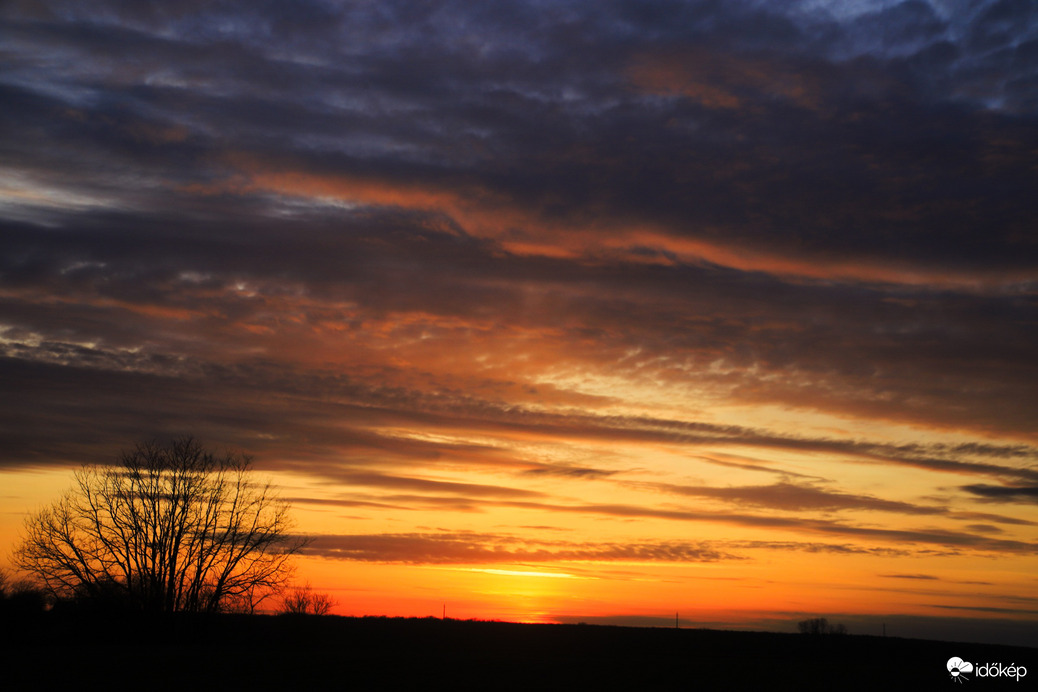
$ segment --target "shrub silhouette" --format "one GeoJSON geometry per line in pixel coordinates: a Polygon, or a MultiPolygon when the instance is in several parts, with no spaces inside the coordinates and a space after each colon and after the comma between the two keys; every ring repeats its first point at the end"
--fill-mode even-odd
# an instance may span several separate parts
{"type": "Polygon", "coordinates": [[[0,569],[0,612],[7,614],[28,614],[42,612],[47,606],[47,601],[44,591],[30,580],[23,578],[13,578],[6,570],[0,569]]]}
{"type": "Polygon", "coordinates": [[[335,602],[328,594],[315,592],[310,585],[307,584],[301,587],[296,587],[289,590],[284,594],[279,612],[283,614],[324,615],[329,613],[335,602]]]}

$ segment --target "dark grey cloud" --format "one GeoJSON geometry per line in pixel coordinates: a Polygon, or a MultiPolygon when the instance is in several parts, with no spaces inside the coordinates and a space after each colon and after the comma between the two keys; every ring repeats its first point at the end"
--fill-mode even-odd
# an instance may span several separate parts
{"type": "Polygon", "coordinates": [[[887,578],[906,579],[929,580],[938,580],[939,577],[923,574],[881,574],[877,576],[887,578]]]}
{"type": "MultiPolygon", "coordinates": [[[[10,222],[4,226],[6,251],[0,270],[8,290],[2,298],[4,325],[50,344],[99,343],[166,351],[153,355],[171,360],[196,355],[191,331],[208,340],[212,328],[261,319],[273,327],[279,301],[305,297],[310,303],[291,307],[312,321],[335,318],[358,328],[394,311],[418,310],[439,316],[497,320],[523,328],[563,330],[559,338],[586,344],[572,356],[606,362],[619,371],[637,372],[664,356],[718,362],[721,371],[696,378],[748,402],[780,402],[852,414],[1027,434],[1038,404],[1033,394],[1037,377],[1031,356],[1034,304],[1025,293],[1000,296],[905,288],[894,289],[820,283],[796,284],[765,276],[704,266],[641,267],[618,261],[592,266],[503,254],[493,242],[475,239],[416,213],[352,211],[274,218],[238,200],[232,218],[222,217],[221,201],[173,197],[186,211],[145,215],[81,212],[50,228],[10,222]],[[175,329],[151,307],[183,312],[175,329]],[[544,285],[545,295],[531,310],[529,286],[544,285]],[[41,292],[54,296],[49,302],[34,300],[41,292]],[[344,302],[359,306],[351,312],[339,308],[344,302]]],[[[254,337],[225,329],[221,337],[228,346],[254,337]]]]}
{"type": "Polygon", "coordinates": [[[998,534],[1003,532],[1003,529],[992,524],[966,524],[965,528],[973,532],[993,534],[998,534]]]}
{"type": "Polygon", "coordinates": [[[136,360],[135,368],[197,361],[197,335],[174,340],[171,327],[126,308],[159,307],[210,313],[180,326],[202,333],[219,322],[272,317],[275,298],[293,294],[362,306],[352,316],[311,305],[307,318],[331,315],[363,327],[371,318],[406,309],[471,318],[495,311],[508,325],[565,330],[566,342],[595,343],[573,356],[614,363],[625,353],[630,373],[666,357],[718,363],[722,371],[704,380],[738,399],[1027,436],[1035,414],[1034,317],[1033,172],[1028,156],[1037,135],[1032,111],[971,93],[963,70],[1004,70],[1003,89],[1021,103],[1033,27],[996,2],[959,8],[895,2],[852,12],[838,6],[769,8],[756,3],[615,3],[602,5],[505,3],[482,9],[448,3],[386,5],[377,10],[304,3],[289,12],[266,4],[244,9],[206,3],[163,11],[100,3],[7,6],[10,68],[4,76],[4,161],[20,193],[6,199],[2,281],[23,292],[2,298],[11,354],[63,363],[136,360]],[[537,223],[588,224],[608,238],[623,224],[656,225],[663,237],[741,248],[817,264],[874,262],[980,280],[1014,271],[1009,287],[934,287],[823,279],[790,281],[768,273],[677,261],[670,247],[635,242],[576,261],[513,255],[448,204],[402,208],[386,201],[318,207],[250,186],[251,166],[445,193],[478,200],[488,213],[521,209],[527,215],[507,230],[513,240],[535,236],[537,223]],[[663,70],[669,91],[638,83],[639,68],[663,70]],[[537,310],[531,310],[529,286],[545,287],[537,310]],[[41,292],[60,298],[44,305],[26,298],[41,292]],[[717,107],[728,98],[745,108],[717,107]]]}
{"type": "Polygon", "coordinates": [[[740,541],[726,541],[724,544],[728,549],[794,551],[809,553],[831,553],[837,555],[871,555],[889,557],[905,557],[924,552],[916,549],[896,548],[885,546],[866,545],[846,543],[832,543],[797,541],[766,540],[742,540],[740,541]]]}
{"type": "Polygon", "coordinates": [[[1012,502],[1033,503],[1038,502],[1038,486],[1032,485],[1002,485],[980,484],[971,484],[960,488],[984,501],[991,502],[1012,502]]]}
{"type": "MultiPolygon", "coordinates": [[[[972,520],[980,519],[1013,525],[1034,525],[1035,522],[1012,517],[981,513],[954,511],[944,505],[924,505],[844,492],[829,488],[783,481],[769,485],[717,487],[703,486],[687,486],[657,483],[632,483],[633,486],[675,495],[708,498],[743,506],[773,509],[790,512],[832,512],[848,510],[880,511],[908,515],[939,515],[957,519],[972,520]]],[[[1002,530],[989,524],[974,524],[966,527],[984,533],[997,533],[1002,530]]]]}
{"type": "Polygon", "coordinates": [[[307,464],[304,468],[307,475],[320,475],[351,487],[372,487],[382,489],[419,491],[437,494],[459,495],[463,497],[478,498],[530,498],[543,497],[543,493],[516,488],[434,480],[390,475],[381,473],[349,471],[341,469],[330,469],[323,473],[313,465],[307,464]]]}
{"type": "Polygon", "coordinates": [[[744,505],[770,508],[788,511],[829,511],[849,509],[860,509],[915,514],[934,514],[944,512],[943,508],[919,506],[910,503],[886,500],[880,498],[844,493],[814,486],[782,482],[764,486],[713,487],[701,486],[678,486],[667,484],[656,484],[651,486],[663,492],[687,496],[711,498],[744,505]]]}
{"type": "Polygon", "coordinates": [[[722,242],[748,241],[786,253],[803,252],[815,260],[876,257],[944,268],[1033,269],[1035,248],[1026,239],[1033,173],[1024,154],[1035,140],[1032,113],[1018,104],[1033,102],[1028,48],[1035,40],[1029,12],[994,3],[954,10],[916,2],[891,3],[851,16],[786,7],[772,8],[755,3],[667,2],[633,8],[626,3],[550,5],[503,3],[482,10],[452,3],[389,5],[378,11],[305,2],[289,14],[274,7],[198,7],[176,13],[64,8],[47,18],[23,16],[17,7],[8,10],[16,67],[5,82],[36,103],[12,109],[9,145],[39,163],[37,174],[78,165],[112,166],[95,184],[111,186],[124,170],[140,182],[155,177],[202,181],[226,173],[217,155],[226,150],[249,151],[282,165],[303,164],[308,170],[366,176],[389,182],[479,187],[545,218],[655,220],[675,233],[722,242]],[[665,56],[678,93],[663,97],[632,90],[628,68],[646,56],[665,56]],[[717,113],[710,103],[680,97],[682,80],[753,106],[717,113]],[[64,166],[42,165],[42,151],[60,152],[64,166]],[[979,83],[995,83],[996,94],[973,94],[979,83]],[[925,58],[946,45],[955,58],[925,58]]]}
{"type": "Polygon", "coordinates": [[[1032,542],[995,538],[957,531],[932,528],[906,529],[891,529],[865,525],[854,525],[834,520],[718,511],[714,512],[680,508],[654,508],[643,506],[612,504],[576,504],[540,505],[534,502],[513,501],[501,504],[521,508],[549,510],[555,512],[599,515],[622,519],[660,519],[680,521],[720,523],[744,527],[784,530],[838,536],[851,539],[907,544],[939,546],[946,554],[955,555],[965,551],[978,551],[986,553],[1033,554],[1038,550],[1038,545],[1032,542]]]}
{"type": "Polygon", "coordinates": [[[317,536],[304,552],[328,558],[374,562],[401,562],[411,564],[457,564],[532,563],[562,561],[636,561],[673,562],[712,562],[742,559],[736,555],[718,550],[708,542],[700,543],[665,541],[653,543],[585,543],[570,541],[527,541],[512,536],[462,532],[458,533],[430,533],[317,536]]]}
{"type": "MultiPolygon", "coordinates": [[[[128,344],[106,348],[63,342],[31,342],[8,330],[7,357],[0,364],[7,376],[8,464],[19,463],[21,451],[35,444],[43,454],[46,440],[107,437],[122,440],[199,428],[198,434],[256,450],[261,457],[292,452],[292,446],[302,440],[324,460],[308,468],[315,475],[349,472],[328,464],[327,455],[346,446],[359,454],[355,463],[363,464],[375,454],[417,459],[479,457],[484,463],[510,466],[530,474],[592,479],[613,476],[615,469],[547,464],[517,458],[497,447],[386,437],[367,428],[373,424],[494,433],[522,432],[553,440],[610,440],[628,442],[659,442],[694,447],[717,444],[839,455],[850,461],[891,464],[947,473],[1031,480],[1035,449],[1026,445],[943,446],[914,444],[892,445],[850,440],[799,437],[746,427],[648,418],[550,413],[512,404],[507,406],[462,393],[389,386],[377,383],[392,374],[378,370],[373,379],[299,370],[295,365],[258,361],[229,364],[199,362],[187,354],[177,357],[131,350],[128,344]]],[[[803,485],[760,486],[757,502],[788,508],[869,508],[920,514],[939,510],[861,496],[822,491],[803,485]]],[[[735,501],[740,490],[700,489],[701,494],[728,495],[735,501]]],[[[1003,521],[1002,517],[974,513],[963,518],[1003,521]]]]}
{"type": "Polygon", "coordinates": [[[1038,614],[1038,609],[1022,609],[1018,607],[975,606],[959,606],[944,604],[931,604],[933,607],[952,610],[962,610],[989,613],[1012,614],[1021,614],[1034,615],[1038,614]]]}

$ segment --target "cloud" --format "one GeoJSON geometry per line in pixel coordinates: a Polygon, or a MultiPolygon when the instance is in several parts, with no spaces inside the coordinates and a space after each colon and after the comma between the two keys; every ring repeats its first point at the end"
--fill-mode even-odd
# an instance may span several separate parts
{"type": "Polygon", "coordinates": [[[410,564],[463,564],[530,563],[564,561],[622,562],[715,562],[725,560],[739,560],[738,556],[712,548],[708,543],[696,543],[665,541],[654,543],[586,543],[566,541],[528,541],[509,536],[463,532],[459,533],[374,534],[366,535],[315,536],[312,544],[303,551],[307,554],[336,559],[376,562],[400,562],[410,564]]]}
{"type": "Polygon", "coordinates": [[[725,544],[732,549],[755,549],[789,551],[800,551],[810,553],[856,554],[867,555],[878,555],[892,557],[904,557],[914,553],[909,550],[886,547],[868,546],[846,543],[826,543],[795,541],[762,541],[758,540],[750,541],[729,541],[725,544]]]}
{"type": "MultiPolygon", "coordinates": [[[[305,3],[298,11],[323,21],[273,20],[269,8],[236,16],[200,8],[181,17],[128,18],[121,9],[87,28],[73,19],[19,22],[21,63],[9,85],[25,94],[25,115],[49,115],[63,104],[82,113],[93,137],[76,139],[72,126],[45,133],[68,142],[65,154],[163,175],[161,164],[186,183],[234,178],[243,172],[222,164],[231,150],[272,162],[282,181],[252,180],[263,187],[296,194],[304,181],[339,181],[342,195],[380,204],[445,211],[459,219],[477,209],[526,219],[521,228],[506,229],[537,240],[537,227],[561,218],[589,227],[581,252],[625,234],[615,220],[656,228],[665,252],[690,239],[739,254],[748,243],[802,266],[872,255],[875,266],[908,256],[910,269],[954,269],[965,251],[1001,270],[1026,268],[1012,235],[1031,207],[1020,194],[1008,206],[994,193],[1027,169],[1004,136],[1034,137],[1025,127],[996,127],[967,111],[934,113],[922,83],[905,77],[913,71],[902,46],[891,55],[853,62],[827,53],[853,36],[875,38],[891,22],[872,14],[833,22],[808,21],[808,14],[695,4],[611,17],[577,2],[565,30],[522,5],[506,4],[489,13],[388,8],[385,15],[305,3]],[[676,100],[645,100],[627,91],[629,73],[662,62],[685,91],[694,86],[717,101],[745,105],[721,121],[676,100]],[[50,65],[45,54],[68,74],[58,88],[42,91],[40,76],[50,65]],[[995,206],[1001,212],[986,234],[958,232],[995,206]],[[902,239],[898,258],[889,257],[887,237],[870,230],[878,224],[902,239]],[[988,174],[982,185],[963,186],[983,160],[988,174]],[[787,112],[790,102],[819,111],[813,118],[787,112]],[[177,138],[143,136],[141,132],[178,132],[177,138]],[[921,165],[933,182],[920,190],[921,165]],[[789,169],[812,186],[791,183],[789,169]],[[689,15],[680,30],[673,12],[689,15]],[[862,203],[879,197],[890,204],[862,203]]],[[[919,52],[955,39],[963,54],[982,60],[949,22],[899,3],[889,11],[911,14],[919,52]]],[[[1025,22],[996,34],[1006,48],[1028,40],[1025,22]]],[[[39,163],[41,132],[31,132],[17,147],[39,163]]],[[[955,96],[955,76],[946,74],[945,94],[955,96]]],[[[553,242],[564,244],[577,238],[568,232],[553,242]]],[[[46,176],[59,167],[36,166],[46,176]]]]}
{"type": "Polygon", "coordinates": [[[881,574],[877,576],[888,578],[921,580],[938,580],[939,578],[933,575],[919,574],[881,574]]]}
{"type": "Polygon", "coordinates": [[[1006,485],[973,484],[960,487],[961,489],[976,496],[985,502],[1010,502],[1031,503],[1038,502],[1038,486],[1020,485],[1014,486],[1006,485]]]}
{"type": "MultiPolygon", "coordinates": [[[[1031,521],[1014,517],[972,512],[954,511],[945,506],[935,505],[922,505],[842,492],[811,485],[798,484],[785,481],[765,486],[714,487],[632,482],[630,485],[674,495],[710,498],[737,505],[773,509],[790,512],[820,511],[825,512],[854,510],[881,511],[907,515],[939,515],[957,519],[972,520],[981,519],[1013,525],[1034,525],[1031,521]]],[[[998,533],[1002,529],[988,524],[975,524],[966,527],[986,533],[998,533]]]]}
{"type": "MultiPolygon", "coordinates": [[[[173,197],[203,217],[216,214],[221,222],[200,220],[184,214],[78,214],[45,231],[23,223],[7,225],[5,324],[54,347],[108,343],[117,348],[160,351],[153,356],[182,361],[223,353],[280,353],[282,358],[329,358],[334,330],[359,345],[371,345],[363,331],[385,330],[385,336],[435,335],[439,341],[465,339],[473,354],[494,352],[522,337],[529,356],[523,375],[548,366],[542,353],[562,354],[563,367],[608,367],[620,376],[665,379],[683,387],[698,387],[749,405],[776,403],[844,414],[1028,436],[1031,409],[1026,347],[1028,303],[1021,299],[953,292],[936,298],[926,290],[793,283],[756,274],[701,266],[647,267],[616,259],[595,266],[578,261],[515,256],[502,251],[496,241],[476,239],[428,213],[393,210],[307,211],[275,219],[250,206],[256,199],[199,201],[185,195],[173,197]],[[958,405],[959,391],[978,390],[968,409],[958,405]],[[204,343],[215,350],[209,355],[196,351],[204,343]]],[[[22,346],[21,357],[55,357],[22,346]]]]}
{"type": "Polygon", "coordinates": [[[736,504],[792,511],[802,511],[806,510],[827,511],[857,509],[894,512],[908,514],[939,514],[944,512],[943,508],[922,506],[872,497],[827,490],[813,486],[783,482],[765,486],[720,487],[688,486],[678,486],[666,484],[653,484],[654,488],[671,494],[718,499],[736,504]]]}
{"type": "Polygon", "coordinates": [[[380,473],[351,471],[342,469],[329,469],[322,473],[308,464],[306,471],[308,475],[322,475],[348,486],[365,486],[383,489],[422,491],[437,493],[457,494],[464,496],[496,498],[536,497],[543,496],[543,493],[515,488],[443,481],[430,479],[397,476],[380,473]]]}
{"type": "Polygon", "coordinates": [[[1028,615],[1038,614],[1038,609],[1022,609],[1018,607],[973,606],[959,606],[944,604],[932,604],[931,607],[949,610],[962,610],[987,613],[1008,614],[1030,614],[1028,615]]]}
{"type": "Polygon", "coordinates": [[[864,525],[855,525],[833,520],[715,511],[717,512],[681,509],[659,509],[646,506],[615,504],[582,504],[545,506],[533,502],[511,501],[506,505],[520,508],[549,510],[555,512],[600,515],[623,519],[638,518],[717,523],[750,528],[793,531],[798,533],[832,535],[860,540],[940,546],[953,551],[962,550],[1012,554],[1030,554],[1038,549],[1038,545],[1027,541],[994,538],[938,528],[898,529],[880,528],[864,525]]]}

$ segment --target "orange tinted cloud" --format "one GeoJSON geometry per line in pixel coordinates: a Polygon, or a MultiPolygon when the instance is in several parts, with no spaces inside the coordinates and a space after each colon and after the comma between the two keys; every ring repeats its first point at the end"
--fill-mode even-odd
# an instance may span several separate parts
{"type": "Polygon", "coordinates": [[[662,53],[648,53],[636,57],[628,67],[627,76],[636,88],[650,93],[680,95],[711,109],[734,109],[750,107],[758,101],[761,95],[785,99],[801,107],[812,109],[818,108],[821,102],[820,89],[817,79],[803,68],[799,69],[774,56],[762,57],[748,57],[705,48],[685,48],[662,53]]]}
{"type": "Polygon", "coordinates": [[[237,174],[226,182],[205,187],[189,186],[184,189],[207,195],[222,191],[272,193],[320,202],[329,201],[362,207],[375,205],[442,214],[458,222],[465,233],[495,241],[502,250],[520,256],[546,257],[594,264],[616,262],[662,264],[706,262],[743,271],[762,272],[781,277],[828,281],[858,281],[922,286],[937,285],[984,292],[1029,279],[1030,273],[1027,269],[957,270],[886,259],[876,261],[832,255],[821,256],[721,240],[723,229],[711,228],[708,235],[655,223],[611,218],[607,211],[574,219],[553,219],[484,186],[473,184],[439,185],[426,180],[405,181],[369,174],[315,173],[239,153],[225,157],[237,174]]]}

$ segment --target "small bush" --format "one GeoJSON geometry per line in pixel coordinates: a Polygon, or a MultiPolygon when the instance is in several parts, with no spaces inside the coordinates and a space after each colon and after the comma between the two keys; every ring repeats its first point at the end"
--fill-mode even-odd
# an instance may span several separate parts
{"type": "Polygon", "coordinates": [[[310,585],[307,585],[290,589],[282,599],[282,605],[279,611],[282,614],[327,615],[335,604],[333,599],[327,594],[315,592],[310,585]]]}

